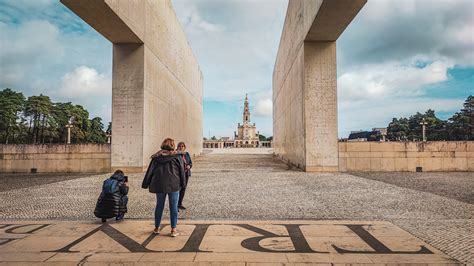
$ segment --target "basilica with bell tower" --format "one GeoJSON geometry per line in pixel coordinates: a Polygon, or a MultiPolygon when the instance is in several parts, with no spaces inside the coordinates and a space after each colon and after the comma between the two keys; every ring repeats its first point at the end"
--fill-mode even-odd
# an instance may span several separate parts
{"type": "Polygon", "coordinates": [[[246,93],[244,104],[243,117],[243,123],[238,123],[237,131],[234,131],[233,139],[229,137],[223,137],[219,139],[214,138],[212,139],[203,139],[203,148],[271,148],[272,144],[272,140],[260,140],[259,136],[259,132],[256,128],[256,124],[251,122],[251,115],[249,105],[248,95],[246,93]]]}
{"type": "Polygon", "coordinates": [[[248,96],[247,93],[244,101],[243,122],[241,125],[239,122],[237,132],[234,132],[235,136],[235,147],[259,147],[259,133],[256,129],[255,123],[252,124],[250,118],[250,113],[248,96]]]}

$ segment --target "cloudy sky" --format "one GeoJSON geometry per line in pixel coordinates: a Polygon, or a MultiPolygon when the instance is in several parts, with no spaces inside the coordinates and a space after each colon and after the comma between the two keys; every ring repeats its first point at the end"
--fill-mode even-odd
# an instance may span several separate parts
{"type": "MultiPolygon", "coordinates": [[[[344,138],[352,130],[386,126],[392,117],[406,116],[418,111],[423,112],[429,108],[436,110],[439,117],[446,119],[459,110],[464,99],[474,91],[474,0],[370,0],[338,41],[339,136],[344,138]]],[[[245,93],[249,94],[253,120],[262,134],[272,136],[272,72],[288,0],[172,0],[176,12],[204,74],[204,135],[231,136],[241,118],[245,93]]],[[[9,87],[23,92],[26,96],[43,93],[52,97],[54,101],[71,101],[85,106],[93,116],[100,116],[109,122],[111,115],[111,79],[112,45],[56,0],[0,0],[0,88],[9,87]]]]}

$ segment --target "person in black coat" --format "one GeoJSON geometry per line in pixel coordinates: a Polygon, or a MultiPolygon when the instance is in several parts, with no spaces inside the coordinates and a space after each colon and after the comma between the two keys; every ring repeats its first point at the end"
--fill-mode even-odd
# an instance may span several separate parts
{"type": "Polygon", "coordinates": [[[184,186],[181,188],[179,196],[178,207],[179,210],[186,210],[186,209],[182,204],[186,190],[189,179],[191,175],[192,162],[190,154],[186,151],[186,146],[184,142],[179,142],[177,148],[178,153],[182,153],[181,157],[184,163],[185,177],[186,177],[184,186]]]}
{"type": "Polygon", "coordinates": [[[185,177],[184,164],[180,155],[175,149],[174,139],[168,138],[163,141],[161,146],[161,150],[152,156],[152,158],[142,183],[142,188],[148,188],[151,193],[155,193],[157,198],[157,204],[155,210],[155,228],[152,233],[159,234],[161,229],[160,227],[166,196],[168,196],[169,201],[171,229],[171,236],[175,237],[179,235],[176,229],[178,216],[178,208],[179,192],[185,184],[185,177]]]}
{"type": "Polygon", "coordinates": [[[103,182],[102,191],[97,201],[96,207],[94,213],[95,217],[102,218],[102,222],[106,222],[106,219],[115,217],[117,221],[118,220],[122,220],[127,210],[128,197],[127,195],[129,190],[128,183],[128,177],[124,175],[123,171],[117,169],[112,176],[103,182]]]}

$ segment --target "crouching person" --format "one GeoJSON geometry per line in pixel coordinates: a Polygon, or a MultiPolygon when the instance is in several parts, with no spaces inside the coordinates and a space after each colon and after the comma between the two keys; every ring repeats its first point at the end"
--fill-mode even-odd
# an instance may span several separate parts
{"type": "Polygon", "coordinates": [[[102,191],[98,199],[94,213],[95,216],[102,219],[102,222],[106,222],[106,219],[113,218],[115,217],[117,221],[122,220],[127,210],[128,196],[127,196],[129,188],[128,183],[128,177],[124,175],[123,171],[117,170],[110,178],[106,179],[103,183],[102,191]]]}

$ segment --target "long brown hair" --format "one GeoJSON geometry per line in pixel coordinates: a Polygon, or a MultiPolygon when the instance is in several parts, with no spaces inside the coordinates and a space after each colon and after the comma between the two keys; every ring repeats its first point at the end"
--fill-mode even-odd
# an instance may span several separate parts
{"type": "Polygon", "coordinates": [[[166,138],[162,143],[161,145],[161,149],[164,150],[172,151],[175,150],[175,144],[174,139],[170,138],[166,138]]]}

